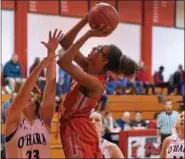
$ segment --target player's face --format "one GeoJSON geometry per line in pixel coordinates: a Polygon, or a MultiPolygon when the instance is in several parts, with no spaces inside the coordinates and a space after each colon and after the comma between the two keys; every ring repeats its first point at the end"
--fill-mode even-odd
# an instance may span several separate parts
{"type": "Polygon", "coordinates": [[[178,120],[179,120],[178,125],[179,132],[180,130],[183,134],[184,132],[184,120],[185,120],[184,116],[184,112],[183,111],[180,115],[180,116],[178,120]]]}
{"type": "Polygon", "coordinates": [[[29,113],[33,113],[34,112],[36,108],[36,103],[35,105],[36,99],[34,95],[30,95],[30,98],[28,100],[27,105],[24,110],[24,113],[28,114],[29,113]]]}
{"type": "Polygon", "coordinates": [[[104,67],[104,65],[108,62],[107,59],[107,55],[109,50],[109,46],[108,45],[104,45],[103,47],[103,45],[99,45],[99,46],[93,48],[91,52],[88,56],[88,60],[90,64],[97,66],[101,66],[104,67]]]}
{"type": "Polygon", "coordinates": [[[102,116],[100,114],[93,112],[92,114],[91,112],[90,119],[98,134],[99,134],[103,131],[103,127],[102,116]]]}

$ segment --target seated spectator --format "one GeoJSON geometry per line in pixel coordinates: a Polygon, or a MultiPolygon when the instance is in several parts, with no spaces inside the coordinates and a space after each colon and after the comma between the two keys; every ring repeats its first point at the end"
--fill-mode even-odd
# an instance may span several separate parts
{"type": "Polygon", "coordinates": [[[131,77],[123,77],[123,75],[119,74],[117,75],[117,79],[119,82],[121,82],[117,84],[118,89],[120,87],[120,83],[121,83],[122,88],[123,90],[123,94],[126,94],[126,90],[128,87],[132,89],[132,92],[138,95],[141,94],[143,94],[143,84],[141,83],[136,83],[135,78],[135,77],[131,79],[129,78],[131,77]]]}
{"type": "MultiPolygon", "coordinates": [[[[46,82],[45,74],[44,70],[42,70],[38,78],[37,84],[43,93],[44,89],[46,82]]],[[[36,57],[34,61],[34,62],[30,68],[29,73],[30,75],[34,69],[40,62],[40,58],[38,57],[36,57]]]]}
{"type": "Polygon", "coordinates": [[[177,90],[177,94],[179,95],[183,95],[184,93],[184,89],[183,89],[185,81],[185,71],[183,70],[183,66],[181,65],[180,64],[176,72],[173,74],[173,78],[172,83],[170,89],[170,93],[174,91],[175,87],[177,90]]]}
{"type": "Polygon", "coordinates": [[[155,113],[152,121],[151,119],[148,126],[148,128],[152,129],[156,129],[157,127],[156,126],[157,120],[159,113],[155,113]]]}
{"type": "Polygon", "coordinates": [[[114,120],[112,116],[112,113],[110,112],[105,112],[104,118],[105,128],[108,132],[114,133],[118,133],[121,129],[119,126],[114,120]]]}
{"type": "Polygon", "coordinates": [[[128,79],[126,78],[124,78],[122,74],[118,74],[117,73],[116,78],[119,82],[116,88],[116,92],[115,90],[116,94],[118,94],[118,95],[122,93],[124,96],[126,94],[128,79]]]}
{"type": "Polygon", "coordinates": [[[68,92],[70,85],[71,80],[69,74],[64,71],[63,69],[59,68],[59,79],[57,85],[57,95],[64,94],[68,92]]]}
{"type": "Polygon", "coordinates": [[[128,80],[127,86],[132,88],[134,94],[135,93],[137,95],[142,95],[143,93],[143,83],[141,82],[137,82],[134,76],[133,78],[128,80]]]}
{"type": "Polygon", "coordinates": [[[124,93],[124,91],[122,85],[118,85],[115,91],[116,93],[116,95],[123,95],[124,93]]]}
{"type": "Polygon", "coordinates": [[[6,118],[6,112],[8,108],[15,98],[17,94],[16,93],[12,93],[11,96],[11,98],[10,99],[5,101],[3,105],[2,116],[1,115],[2,119],[2,123],[5,123],[6,119],[5,116],[6,118]]]}
{"type": "MultiPolygon", "coordinates": [[[[56,93],[57,95],[66,94],[68,92],[70,85],[71,79],[68,73],[63,70],[64,69],[59,68],[59,78],[57,84],[56,93]]],[[[59,57],[63,56],[63,55],[65,51],[66,50],[61,49],[60,51],[59,49],[59,57]]]]}
{"type": "Polygon", "coordinates": [[[135,130],[146,129],[147,127],[147,123],[143,120],[142,119],[142,113],[140,112],[136,112],[135,115],[135,119],[133,121],[132,120],[130,124],[133,129],[135,130]]]}
{"type": "Polygon", "coordinates": [[[10,88],[13,91],[11,92],[15,92],[16,84],[21,84],[25,82],[25,80],[22,75],[22,72],[20,63],[18,61],[18,56],[15,54],[14,53],[10,61],[5,64],[3,72],[4,74],[4,82],[8,82],[8,84],[10,88]]]}
{"type": "Polygon", "coordinates": [[[145,89],[145,94],[149,95],[148,94],[149,92],[149,88],[153,89],[152,90],[152,94],[155,94],[155,85],[154,84],[147,81],[146,82],[145,76],[145,72],[146,68],[144,67],[144,63],[145,62],[141,61],[139,63],[140,70],[137,71],[136,76],[136,82],[138,83],[142,83],[145,89]]]}
{"type": "Polygon", "coordinates": [[[121,84],[119,80],[117,79],[117,75],[114,73],[110,71],[108,71],[107,74],[107,81],[106,88],[107,94],[116,94],[116,90],[117,86],[121,84]]]}
{"type": "Polygon", "coordinates": [[[0,74],[1,79],[1,83],[2,89],[1,90],[1,94],[7,94],[5,93],[11,94],[12,92],[13,91],[9,88],[8,83],[9,82],[4,82],[3,76],[4,78],[3,71],[3,66],[1,63],[1,76],[0,74]]]}
{"type": "MultiPolygon", "coordinates": [[[[163,73],[165,68],[163,67],[165,66],[160,66],[159,69],[159,71],[154,73],[154,83],[156,87],[158,87],[162,88],[161,93],[163,93],[164,88],[169,88],[169,82],[164,82],[164,80],[163,73]]],[[[169,95],[169,91],[168,89],[168,93],[169,95]]]]}
{"type": "Polygon", "coordinates": [[[130,123],[130,116],[131,116],[129,112],[124,112],[121,118],[116,120],[116,122],[122,130],[128,130],[132,129],[130,123]]]}

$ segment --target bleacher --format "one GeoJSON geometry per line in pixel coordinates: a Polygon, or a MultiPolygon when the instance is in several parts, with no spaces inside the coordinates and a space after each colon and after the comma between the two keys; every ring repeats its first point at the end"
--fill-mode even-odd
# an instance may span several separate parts
{"type": "MultiPolygon", "coordinates": [[[[143,112],[143,119],[147,120],[151,120],[156,112],[159,112],[165,109],[163,103],[159,103],[158,98],[159,97],[150,95],[146,96],[142,95],[143,96],[135,95],[130,95],[122,96],[112,95],[108,97],[107,110],[112,112],[114,118],[118,118],[121,117],[121,116],[124,111],[128,111],[131,112],[131,116],[133,116],[132,114],[137,111],[139,111],[143,112]]],[[[169,99],[173,101],[174,105],[174,109],[178,111],[180,109],[180,105],[176,102],[182,100],[182,97],[180,96],[170,96],[166,98],[169,99]]]]}
{"type": "MultiPolygon", "coordinates": [[[[115,119],[120,117],[124,111],[128,111],[131,112],[131,116],[135,111],[139,111],[143,112],[143,119],[148,120],[154,119],[153,118],[154,113],[162,111],[164,109],[164,105],[163,104],[158,102],[158,100],[157,96],[151,96],[153,95],[147,96],[130,95],[122,96],[112,95],[108,97],[108,101],[106,110],[111,111],[115,119]]],[[[53,117],[51,129],[51,134],[52,132],[51,139],[51,158],[64,158],[64,154],[62,150],[62,147],[60,139],[60,135],[58,135],[58,138],[55,137],[56,135],[58,124],[58,116],[56,112],[53,117]]],[[[180,108],[179,104],[176,102],[182,100],[182,96],[171,96],[167,98],[171,99],[174,103],[174,107],[177,112],[180,108]]],[[[6,95],[2,95],[1,107],[2,109],[3,103],[3,102],[10,98],[12,96],[8,94],[4,94],[6,95]]],[[[2,124],[2,132],[1,132],[3,135],[5,128],[5,124],[2,124]]]]}

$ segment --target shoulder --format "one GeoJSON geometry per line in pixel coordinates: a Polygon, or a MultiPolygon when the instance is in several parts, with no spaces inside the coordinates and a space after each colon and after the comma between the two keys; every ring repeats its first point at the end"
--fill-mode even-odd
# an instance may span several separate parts
{"type": "Polygon", "coordinates": [[[11,61],[8,61],[5,65],[6,68],[8,65],[11,65],[11,61]]]}
{"type": "Polygon", "coordinates": [[[163,146],[164,147],[168,147],[171,142],[173,138],[173,135],[172,135],[168,137],[164,140],[162,147],[163,146]]]}
{"type": "Polygon", "coordinates": [[[117,119],[116,122],[119,123],[123,120],[120,119],[117,119]]]}
{"type": "Polygon", "coordinates": [[[111,158],[123,158],[123,155],[119,147],[115,144],[108,141],[107,142],[107,148],[110,154],[111,158]]]}

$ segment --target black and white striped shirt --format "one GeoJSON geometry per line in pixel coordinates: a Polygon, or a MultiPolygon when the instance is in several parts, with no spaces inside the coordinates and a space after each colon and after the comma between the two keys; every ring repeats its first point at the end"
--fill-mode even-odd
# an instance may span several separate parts
{"type": "Polygon", "coordinates": [[[177,119],[179,115],[180,114],[176,111],[172,111],[172,113],[171,114],[167,114],[164,110],[164,112],[161,112],[157,120],[157,128],[160,129],[160,133],[163,134],[172,134],[172,130],[177,119]]]}

